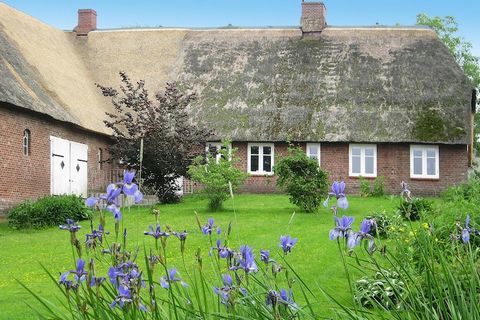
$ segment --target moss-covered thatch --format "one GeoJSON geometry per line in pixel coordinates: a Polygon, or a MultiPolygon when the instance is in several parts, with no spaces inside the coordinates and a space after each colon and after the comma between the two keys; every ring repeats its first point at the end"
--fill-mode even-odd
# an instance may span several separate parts
{"type": "Polygon", "coordinates": [[[111,110],[110,102],[101,96],[94,83],[110,86],[119,84],[118,71],[126,71],[132,79],[144,79],[153,94],[163,89],[167,81],[178,81],[181,87],[196,92],[198,99],[191,107],[192,119],[215,129],[219,138],[248,141],[283,141],[287,139],[309,141],[402,142],[429,142],[455,144],[467,144],[470,140],[470,113],[471,85],[448,51],[432,30],[421,28],[326,28],[319,39],[303,39],[300,28],[205,29],[129,29],[93,31],[86,37],[76,37],[74,33],[57,30],[0,3],[0,101],[41,112],[60,120],[76,123],[90,130],[105,132],[103,122],[105,111],[111,110]]]}

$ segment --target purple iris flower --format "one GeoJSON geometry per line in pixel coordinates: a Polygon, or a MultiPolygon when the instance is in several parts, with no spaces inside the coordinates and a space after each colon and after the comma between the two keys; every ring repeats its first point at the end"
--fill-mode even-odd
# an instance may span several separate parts
{"type": "Polygon", "coordinates": [[[368,239],[369,240],[368,247],[368,252],[371,253],[375,250],[375,244],[373,236],[368,233],[370,232],[372,225],[372,220],[370,219],[364,219],[361,224],[360,229],[360,231],[349,235],[347,241],[347,245],[351,250],[355,247],[360,245],[362,240],[364,239],[368,239]]]}
{"type": "Polygon", "coordinates": [[[143,198],[143,193],[142,193],[138,190],[134,193],[133,197],[134,195],[134,202],[137,204],[141,202],[143,198]]]}
{"type": "Polygon", "coordinates": [[[183,287],[187,287],[189,285],[183,281],[181,281],[183,280],[175,275],[177,275],[177,271],[175,268],[171,268],[173,269],[168,270],[168,275],[167,277],[163,276],[161,277],[160,282],[161,286],[166,289],[168,289],[170,288],[170,284],[174,282],[180,282],[183,287]]]}
{"type": "Polygon", "coordinates": [[[208,234],[210,235],[212,234],[212,230],[217,226],[214,225],[214,221],[213,218],[209,218],[207,222],[201,229],[202,229],[202,233],[206,235],[208,234]]]}
{"type": "Polygon", "coordinates": [[[217,239],[216,243],[216,247],[213,247],[212,250],[217,250],[218,254],[219,257],[223,259],[231,259],[233,256],[233,251],[230,249],[226,247],[221,245],[221,240],[219,239],[217,239]]]}
{"type": "Polygon", "coordinates": [[[214,292],[218,295],[220,296],[222,304],[229,305],[232,303],[231,298],[231,294],[234,290],[235,288],[233,285],[233,281],[232,277],[228,274],[224,274],[223,276],[222,274],[222,280],[224,285],[222,288],[216,287],[214,287],[214,292]]]}
{"type": "Polygon", "coordinates": [[[282,288],[280,291],[280,297],[279,302],[294,308],[298,307],[297,306],[293,299],[293,293],[291,288],[288,292],[286,289],[282,288]]]}
{"type": "Polygon", "coordinates": [[[411,192],[408,185],[405,181],[402,181],[401,184],[402,192],[401,190],[401,194],[402,198],[404,195],[407,199],[411,199],[411,192]]]}
{"type": "Polygon", "coordinates": [[[99,244],[103,242],[103,235],[105,234],[109,234],[108,232],[104,232],[104,227],[100,224],[99,223],[98,230],[92,230],[92,233],[90,234],[86,234],[86,242],[87,246],[91,248],[95,248],[97,243],[96,241],[98,240],[99,244]]]}
{"type": "Polygon", "coordinates": [[[338,182],[339,181],[334,181],[331,187],[331,193],[330,191],[327,198],[324,202],[324,207],[328,207],[329,200],[331,196],[335,197],[337,200],[337,206],[343,209],[347,209],[349,205],[346,197],[345,190],[345,183],[344,181],[338,182]]]}
{"type": "Polygon", "coordinates": [[[184,232],[173,232],[172,234],[177,237],[180,241],[185,241],[188,234],[186,230],[182,231],[184,232]]]}
{"type": "Polygon", "coordinates": [[[95,286],[99,287],[104,282],[106,278],[104,277],[94,277],[96,276],[92,277],[90,283],[90,287],[94,287],[95,286]]]}
{"type": "Polygon", "coordinates": [[[262,250],[264,249],[260,250],[260,257],[261,261],[262,261],[266,264],[268,264],[270,261],[270,251],[268,250],[262,250]]]}
{"type": "Polygon", "coordinates": [[[470,241],[470,234],[473,233],[479,235],[480,235],[480,231],[470,227],[470,215],[467,215],[465,223],[465,228],[462,229],[461,234],[461,238],[464,244],[471,242],[470,241]]]}
{"type": "Polygon", "coordinates": [[[73,233],[77,232],[77,231],[82,227],[77,224],[76,224],[74,220],[70,219],[66,219],[66,225],[61,225],[58,227],[62,230],[67,230],[73,233]]]}
{"type": "Polygon", "coordinates": [[[144,235],[150,235],[154,237],[156,239],[158,239],[162,237],[168,237],[169,235],[169,233],[160,231],[162,230],[160,224],[157,223],[156,225],[156,229],[154,230],[152,226],[149,226],[150,230],[151,231],[146,231],[145,230],[144,235]]]}
{"type": "Polygon", "coordinates": [[[280,297],[278,293],[274,290],[269,290],[266,297],[266,304],[269,305],[270,305],[275,308],[275,307],[277,304],[280,297]]]}
{"type": "Polygon", "coordinates": [[[121,285],[118,288],[118,295],[115,300],[114,300],[110,306],[112,308],[116,308],[114,307],[118,304],[122,309],[124,307],[125,303],[130,303],[133,301],[131,296],[131,292],[129,288],[125,286],[121,285]]]}
{"type": "Polygon", "coordinates": [[[247,273],[256,272],[258,271],[258,268],[255,262],[254,256],[252,248],[246,245],[244,245],[240,247],[240,251],[236,256],[236,265],[230,268],[232,270],[239,270],[239,269],[243,270],[247,273]]]}
{"type": "Polygon", "coordinates": [[[124,173],[123,186],[123,190],[124,194],[131,196],[132,196],[138,191],[138,187],[137,184],[133,183],[133,180],[135,176],[135,172],[133,171],[125,170],[124,173]]]}
{"type": "Polygon", "coordinates": [[[84,270],[85,264],[85,260],[81,259],[77,259],[76,268],[75,270],[70,270],[68,271],[63,273],[60,278],[59,283],[64,285],[68,289],[75,288],[73,289],[77,288],[80,283],[84,281],[88,273],[84,270]],[[74,274],[74,279],[77,283],[73,283],[73,282],[67,279],[70,274],[74,274]]]}
{"type": "Polygon", "coordinates": [[[290,235],[286,235],[288,236],[281,236],[280,239],[280,248],[281,246],[285,255],[291,252],[291,250],[297,242],[298,240],[298,238],[291,238],[290,235]]]}
{"type": "Polygon", "coordinates": [[[344,216],[340,219],[336,216],[335,217],[335,222],[336,226],[334,229],[330,230],[329,237],[330,240],[334,240],[338,238],[348,237],[348,235],[351,231],[351,227],[354,221],[354,217],[350,217],[344,216]]]}

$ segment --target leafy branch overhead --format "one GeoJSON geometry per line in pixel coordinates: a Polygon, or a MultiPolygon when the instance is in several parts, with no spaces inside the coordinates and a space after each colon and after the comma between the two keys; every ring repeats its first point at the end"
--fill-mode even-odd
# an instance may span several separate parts
{"type": "Polygon", "coordinates": [[[110,98],[115,111],[107,114],[108,120],[104,121],[107,128],[112,129],[114,142],[110,148],[111,153],[117,158],[121,159],[133,167],[139,169],[139,153],[140,139],[144,140],[143,171],[144,183],[155,192],[162,202],[169,202],[177,200],[175,194],[179,187],[175,183],[176,179],[187,174],[187,169],[193,158],[202,152],[206,140],[211,134],[211,130],[199,127],[193,123],[188,113],[188,107],[195,98],[195,94],[181,92],[174,83],[167,83],[163,92],[155,95],[154,99],[150,96],[143,79],[134,83],[125,72],[120,72],[121,83],[118,89],[97,84],[103,95],[110,98]]]}

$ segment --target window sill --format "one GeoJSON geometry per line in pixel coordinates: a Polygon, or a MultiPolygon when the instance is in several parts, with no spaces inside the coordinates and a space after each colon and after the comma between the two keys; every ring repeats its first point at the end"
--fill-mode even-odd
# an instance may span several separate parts
{"type": "Polygon", "coordinates": [[[274,175],[273,171],[272,173],[264,172],[247,172],[249,175],[254,176],[272,176],[274,175]]]}
{"type": "Polygon", "coordinates": [[[358,179],[362,178],[367,179],[372,179],[372,180],[378,177],[376,176],[378,175],[370,175],[366,176],[362,175],[349,175],[349,178],[358,179]]]}
{"type": "Polygon", "coordinates": [[[439,177],[438,176],[424,177],[414,176],[410,176],[411,181],[412,180],[427,181],[438,181],[439,179],[439,177]]]}

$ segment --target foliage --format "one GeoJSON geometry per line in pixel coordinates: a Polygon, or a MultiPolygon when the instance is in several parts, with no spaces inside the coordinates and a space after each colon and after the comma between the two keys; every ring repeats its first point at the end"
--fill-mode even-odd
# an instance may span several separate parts
{"type": "Polygon", "coordinates": [[[178,178],[187,174],[187,169],[193,158],[203,151],[206,139],[211,135],[210,131],[192,124],[187,113],[187,106],[196,98],[194,94],[180,92],[174,83],[168,83],[163,93],[156,94],[155,99],[151,99],[148,91],[145,87],[145,82],[141,80],[134,84],[125,72],[120,72],[121,84],[119,91],[111,87],[97,85],[105,96],[110,98],[116,113],[107,113],[109,120],[105,121],[107,128],[112,129],[114,142],[110,149],[112,155],[138,170],[142,169],[142,177],[147,185],[153,189],[163,204],[177,201],[179,186],[175,183],[178,178]],[[142,138],[144,147],[142,163],[140,169],[140,154],[139,150],[142,138]]]}
{"type": "Polygon", "coordinates": [[[371,187],[369,181],[365,178],[361,176],[359,178],[359,188],[360,196],[363,197],[368,197],[372,195],[371,191],[371,187]]]}
{"type": "Polygon", "coordinates": [[[394,218],[390,217],[385,211],[378,211],[366,217],[367,219],[371,219],[376,222],[373,224],[369,233],[373,236],[377,236],[381,238],[387,238],[392,228],[398,225],[394,218]]]}
{"type": "Polygon", "coordinates": [[[218,151],[221,155],[220,158],[208,153],[206,158],[201,156],[196,157],[193,163],[189,168],[188,172],[193,181],[201,183],[203,187],[202,191],[209,200],[209,209],[213,211],[217,211],[221,209],[224,201],[243,184],[247,176],[237,165],[239,160],[235,155],[236,150],[230,148],[230,142],[226,141],[223,148],[218,151]]]}
{"type": "Polygon", "coordinates": [[[41,198],[36,201],[26,201],[10,209],[8,213],[9,224],[12,228],[19,229],[34,228],[36,229],[57,226],[61,223],[64,223],[67,218],[78,220],[84,220],[92,218],[92,211],[85,207],[83,200],[79,197],[72,195],[66,195],[64,196],[49,196],[41,198]]]}
{"type": "Polygon", "coordinates": [[[356,281],[355,284],[354,299],[363,307],[370,308],[379,306],[385,309],[397,309],[402,299],[399,295],[404,295],[406,290],[405,284],[401,278],[400,274],[393,270],[387,270],[383,269],[376,272],[373,277],[368,277],[366,276],[356,281]]]}
{"type": "Polygon", "coordinates": [[[374,181],[372,195],[372,196],[379,197],[384,196],[385,194],[385,179],[383,176],[379,176],[374,179],[374,181]]]}
{"type": "Polygon", "coordinates": [[[402,198],[398,207],[398,211],[401,216],[405,219],[411,221],[415,221],[420,220],[421,216],[429,214],[433,212],[433,203],[429,200],[422,198],[414,197],[410,200],[402,198]]]}
{"type": "Polygon", "coordinates": [[[276,183],[290,196],[290,202],[307,212],[314,212],[321,204],[326,195],[328,188],[327,174],[319,168],[318,161],[309,158],[300,147],[288,147],[288,155],[280,159],[274,167],[275,173],[278,178],[276,183]]]}

